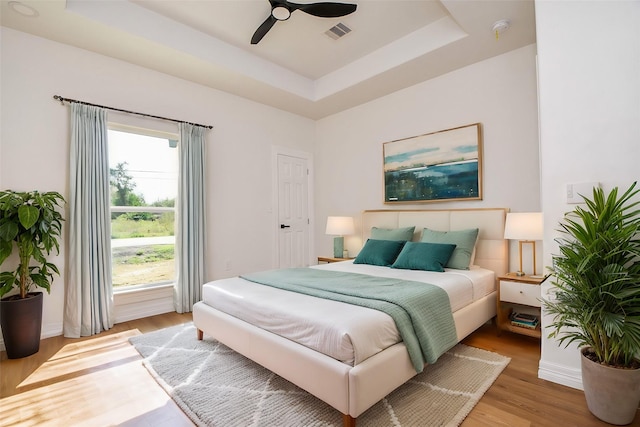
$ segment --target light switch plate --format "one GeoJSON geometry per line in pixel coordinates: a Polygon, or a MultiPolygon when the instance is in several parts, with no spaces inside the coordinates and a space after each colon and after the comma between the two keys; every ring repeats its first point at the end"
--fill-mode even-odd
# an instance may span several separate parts
{"type": "Polygon", "coordinates": [[[600,188],[600,182],[588,182],[586,183],[577,183],[567,184],[566,189],[566,202],[569,204],[574,204],[583,203],[583,199],[581,195],[586,197],[591,198],[593,192],[593,188],[596,187],[600,188]]]}

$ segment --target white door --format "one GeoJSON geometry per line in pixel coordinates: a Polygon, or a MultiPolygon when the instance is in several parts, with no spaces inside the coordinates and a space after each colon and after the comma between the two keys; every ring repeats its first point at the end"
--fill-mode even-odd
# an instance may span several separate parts
{"type": "Polygon", "coordinates": [[[278,250],[279,268],[302,267],[308,265],[309,231],[308,198],[308,168],[306,159],[281,154],[277,154],[278,180],[278,250]]]}

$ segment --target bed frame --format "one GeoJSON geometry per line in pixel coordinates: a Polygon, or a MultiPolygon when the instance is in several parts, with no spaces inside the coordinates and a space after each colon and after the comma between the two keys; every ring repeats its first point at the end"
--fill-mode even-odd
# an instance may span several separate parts
{"type": "MultiPolygon", "coordinates": [[[[193,320],[197,329],[198,339],[202,341],[204,334],[210,336],[319,398],[342,413],[344,427],[355,427],[357,417],[416,374],[404,344],[398,343],[354,366],[347,365],[330,357],[226,314],[200,301],[193,306],[193,320]]],[[[504,238],[504,226],[507,209],[493,209],[427,210],[371,210],[363,212],[360,225],[363,242],[369,237],[371,227],[393,228],[411,226],[416,226],[414,240],[419,240],[423,227],[442,231],[457,230],[476,227],[480,229],[476,249],[474,264],[494,271],[497,276],[508,272],[508,257],[507,242],[504,238]]],[[[457,311],[453,315],[459,341],[495,316],[496,312],[496,291],[457,311]]]]}

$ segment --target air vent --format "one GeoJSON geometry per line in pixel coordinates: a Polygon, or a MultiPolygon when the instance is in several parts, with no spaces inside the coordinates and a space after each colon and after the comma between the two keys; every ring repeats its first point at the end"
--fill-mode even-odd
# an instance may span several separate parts
{"type": "Polygon", "coordinates": [[[352,30],[343,23],[338,23],[338,24],[334,26],[324,33],[326,34],[326,35],[335,40],[336,40],[344,36],[352,31],[352,30]]]}

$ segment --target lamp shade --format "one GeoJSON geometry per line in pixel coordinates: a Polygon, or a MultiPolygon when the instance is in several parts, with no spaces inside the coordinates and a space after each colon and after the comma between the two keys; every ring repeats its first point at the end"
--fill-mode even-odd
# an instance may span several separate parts
{"type": "Polygon", "coordinates": [[[529,213],[507,213],[504,236],[505,239],[522,240],[534,241],[543,239],[543,216],[541,212],[531,212],[529,213]]]}
{"type": "Polygon", "coordinates": [[[341,236],[354,234],[354,222],[352,217],[338,216],[330,216],[327,218],[326,233],[328,235],[332,235],[341,236]]]}

